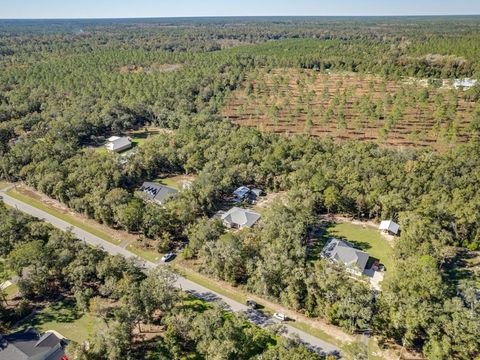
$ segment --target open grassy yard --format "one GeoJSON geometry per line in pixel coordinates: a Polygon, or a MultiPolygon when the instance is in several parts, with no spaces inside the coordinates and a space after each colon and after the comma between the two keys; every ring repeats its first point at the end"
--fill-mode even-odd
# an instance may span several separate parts
{"type": "Polygon", "coordinates": [[[134,244],[129,244],[126,248],[127,250],[144,259],[148,261],[155,262],[159,261],[161,255],[157,252],[153,250],[149,250],[143,249],[139,247],[134,244]]]}
{"type": "Polygon", "coordinates": [[[194,176],[188,175],[173,175],[175,176],[170,176],[160,177],[154,180],[154,182],[160,183],[160,184],[171,187],[178,190],[182,190],[186,184],[190,184],[195,180],[194,176]]]}
{"type": "Polygon", "coordinates": [[[100,329],[105,326],[102,320],[93,316],[90,314],[79,313],[72,303],[58,302],[58,303],[50,305],[46,307],[22,324],[22,327],[32,326],[41,331],[54,330],[58,332],[69,339],[79,343],[83,342],[100,329]]]}
{"type": "Polygon", "coordinates": [[[3,290],[5,295],[6,295],[7,299],[10,299],[14,297],[18,293],[19,289],[17,285],[16,284],[12,284],[3,290]]]}
{"type": "Polygon", "coordinates": [[[388,271],[393,265],[393,249],[389,242],[384,238],[382,236],[378,230],[369,226],[363,226],[346,222],[340,222],[329,225],[325,228],[324,239],[335,237],[344,239],[350,242],[355,246],[365,251],[375,258],[380,260],[380,263],[384,264],[388,271]]]}

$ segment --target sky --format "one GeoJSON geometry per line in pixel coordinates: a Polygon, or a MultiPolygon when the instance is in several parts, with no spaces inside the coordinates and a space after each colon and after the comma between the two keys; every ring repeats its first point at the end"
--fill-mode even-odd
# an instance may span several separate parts
{"type": "Polygon", "coordinates": [[[431,15],[480,14],[480,0],[292,0],[239,0],[235,1],[219,0],[0,0],[0,18],[6,19],[13,18],[120,18],[135,17],[180,17],[203,16],[354,16],[377,15],[431,15]]]}

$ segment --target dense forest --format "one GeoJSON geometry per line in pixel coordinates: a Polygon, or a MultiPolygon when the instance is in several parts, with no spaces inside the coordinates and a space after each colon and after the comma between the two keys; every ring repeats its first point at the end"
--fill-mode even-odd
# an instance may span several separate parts
{"type": "MultiPolygon", "coordinates": [[[[197,259],[205,273],[314,317],[320,317],[351,332],[371,329],[380,339],[419,351],[430,359],[471,359],[479,356],[480,308],[478,304],[479,281],[472,276],[454,276],[463,255],[480,249],[480,201],[479,84],[460,95],[454,92],[432,97],[423,112],[442,123],[458,121],[458,95],[470,109],[460,113],[470,132],[462,145],[453,140],[441,151],[431,148],[392,149],[370,141],[337,142],[335,138],[315,138],[308,130],[286,137],[235,124],[221,115],[238,90],[244,92],[253,73],[264,82],[268,73],[288,68],[299,73],[311,72],[352,73],[361,80],[373,75],[386,84],[408,78],[431,81],[467,77],[476,78],[480,72],[480,21],[478,17],[448,18],[292,19],[165,20],[87,21],[45,23],[41,21],[0,22],[0,179],[11,182],[21,181],[99,222],[145,236],[161,253],[186,242],[185,259],[197,259]],[[339,213],[362,219],[396,219],[403,229],[395,247],[395,268],[388,272],[378,297],[365,284],[352,280],[343,269],[330,268],[325,261],[309,257],[307,239],[324,213],[339,213]],[[274,203],[263,215],[261,223],[250,231],[226,234],[220,223],[210,219],[233,189],[244,184],[254,184],[270,192],[286,192],[287,201],[274,203]],[[194,184],[162,207],[139,198],[134,192],[140,184],[164,174],[194,174],[194,184]],[[140,128],[149,124],[169,131],[148,139],[124,162],[122,156],[97,149],[107,137],[140,128]]],[[[12,269],[21,275],[23,267],[33,267],[31,275],[52,277],[45,285],[62,287],[84,311],[95,298],[121,300],[129,308],[135,294],[116,293],[116,283],[125,278],[141,290],[155,280],[140,273],[133,265],[79,245],[68,236],[1,207],[0,235],[2,258],[20,259],[12,269]],[[36,254],[56,247],[69,253],[40,264],[36,254]],[[102,262],[118,261],[118,270],[114,281],[101,275],[102,262]],[[88,268],[89,281],[59,269],[75,268],[78,261],[88,268]]],[[[178,310],[180,300],[164,299],[150,299],[169,315],[156,320],[166,324],[168,336],[160,346],[177,358],[190,351],[208,357],[209,351],[221,351],[201,333],[209,321],[223,324],[214,336],[244,352],[224,358],[250,358],[266,349],[274,336],[243,327],[241,319],[225,316],[216,308],[201,314],[178,310]],[[234,329],[241,329],[237,344],[227,337],[234,329]]],[[[152,313],[128,314],[120,308],[107,316],[120,334],[115,338],[98,340],[88,359],[131,357],[132,330],[122,327],[151,319],[152,313]],[[108,355],[104,349],[118,346],[119,354],[108,355]],[[120,339],[123,344],[105,344],[120,339]]],[[[298,344],[281,344],[264,351],[262,359],[306,357],[298,344]]],[[[420,89],[416,95],[406,89],[402,98],[393,95],[387,109],[395,117],[404,98],[419,108],[420,89]]],[[[27,298],[46,297],[53,288],[35,288],[36,281],[25,279],[21,289],[27,298]]],[[[369,99],[358,98],[351,122],[362,112],[362,100],[368,113],[369,99]]],[[[338,105],[329,116],[337,122],[341,117],[338,105]]],[[[280,116],[272,110],[272,122],[280,116]]]]}

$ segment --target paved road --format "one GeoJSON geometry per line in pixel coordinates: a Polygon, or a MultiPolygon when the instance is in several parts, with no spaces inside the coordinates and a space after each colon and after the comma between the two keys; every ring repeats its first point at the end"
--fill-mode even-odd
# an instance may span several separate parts
{"type": "MultiPolygon", "coordinates": [[[[134,258],[138,260],[147,268],[151,269],[159,265],[152,262],[146,261],[138,257],[124,248],[110,243],[86,231],[76,227],[56,217],[9,196],[4,192],[8,189],[4,189],[0,194],[6,204],[16,208],[18,210],[26,213],[50,223],[57,228],[70,231],[79,239],[91,245],[98,246],[113,255],[121,255],[127,258],[134,258]]],[[[275,321],[259,312],[250,310],[247,306],[210,290],[183,277],[178,276],[177,281],[177,286],[183,290],[197,297],[210,301],[223,301],[230,310],[237,312],[244,312],[251,321],[261,326],[268,326],[276,322],[275,321]]],[[[320,353],[326,353],[339,354],[339,348],[331,344],[288,325],[285,325],[287,335],[295,335],[299,337],[301,341],[314,350],[320,353]]]]}

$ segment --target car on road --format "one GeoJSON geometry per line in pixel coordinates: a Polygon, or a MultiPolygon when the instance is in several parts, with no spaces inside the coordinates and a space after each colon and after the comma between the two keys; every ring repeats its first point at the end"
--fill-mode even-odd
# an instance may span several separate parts
{"type": "Polygon", "coordinates": [[[176,255],[174,254],[176,253],[168,253],[164,255],[161,259],[162,262],[168,262],[174,259],[176,255]]]}
{"type": "Polygon", "coordinates": [[[273,318],[274,318],[281,321],[287,321],[288,317],[284,314],[282,313],[275,313],[273,314],[273,318]]]}
{"type": "Polygon", "coordinates": [[[256,309],[258,305],[254,300],[250,300],[250,299],[246,301],[246,305],[250,308],[252,309],[256,309]]]}

